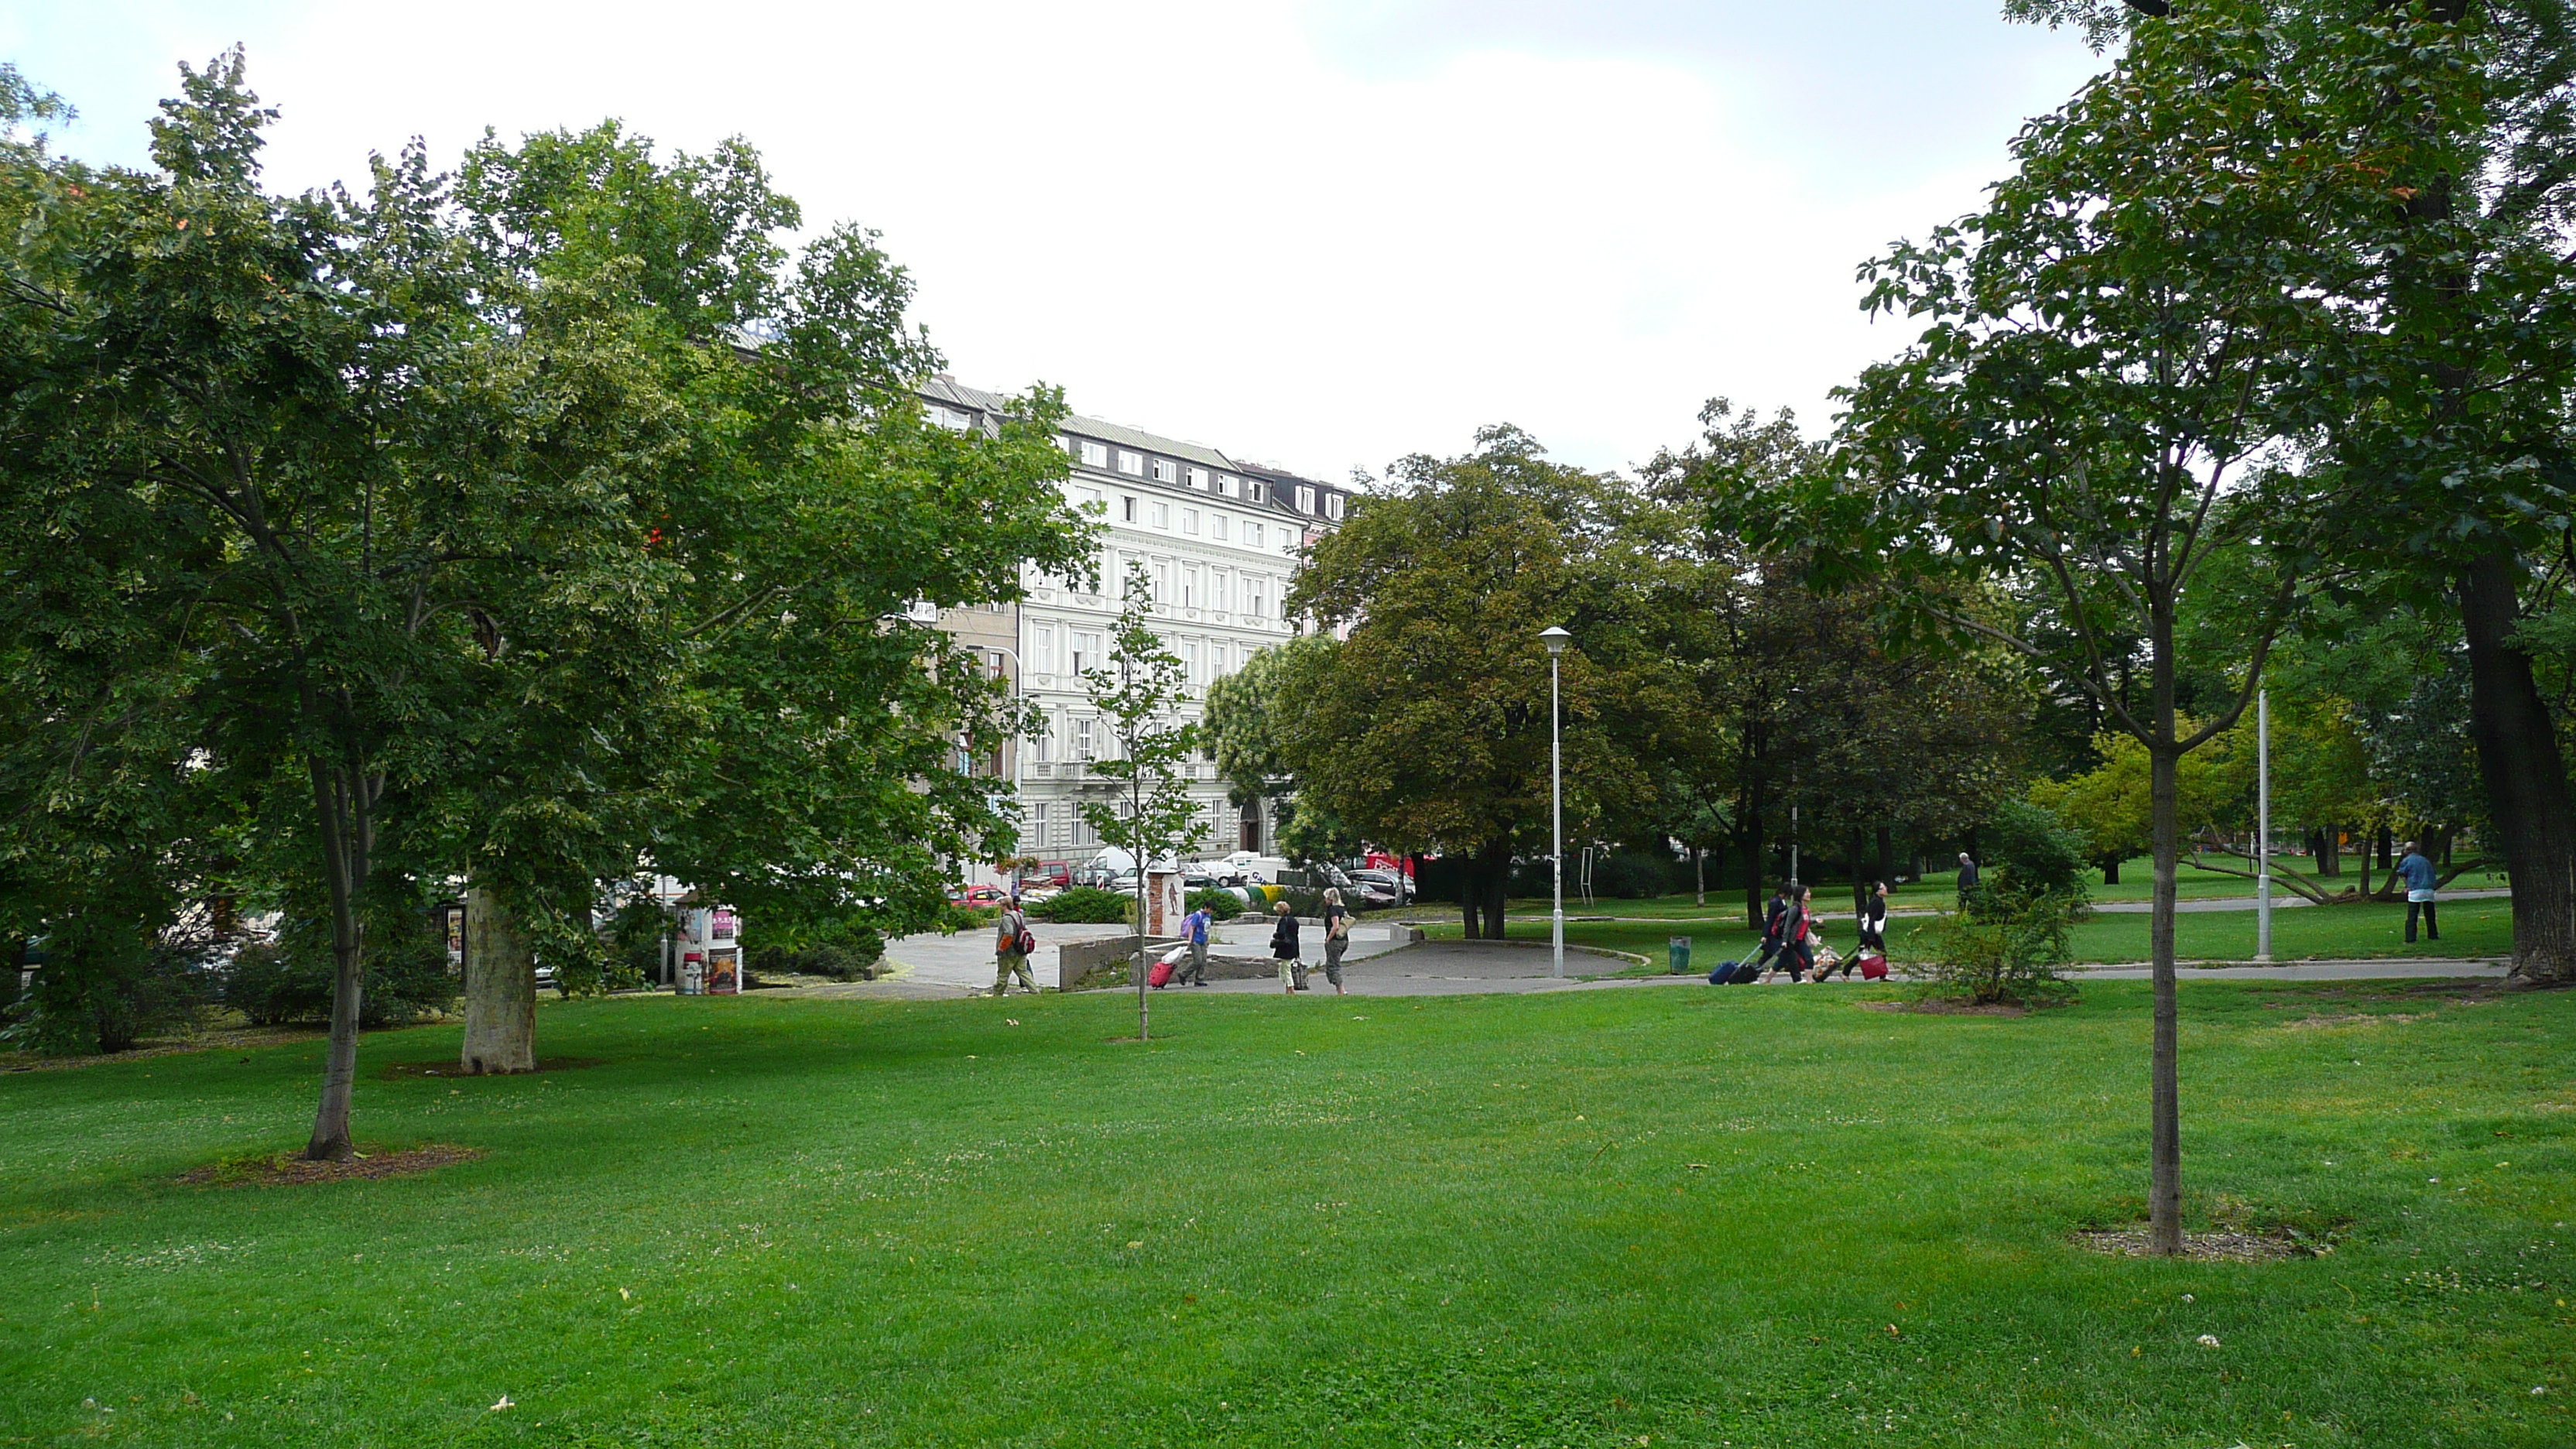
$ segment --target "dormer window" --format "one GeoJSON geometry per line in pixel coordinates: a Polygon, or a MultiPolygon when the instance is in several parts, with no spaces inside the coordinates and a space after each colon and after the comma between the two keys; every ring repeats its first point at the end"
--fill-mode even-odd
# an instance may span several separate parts
{"type": "Polygon", "coordinates": [[[1238,497],[1240,490],[1240,484],[1238,479],[1230,475],[1218,475],[1219,493],[1228,498],[1238,497]]]}
{"type": "Polygon", "coordinates": [[[1177,467],[1172,461],[1157,458],[1151,460],[1151,476],[1156,482],[1169,483],[1177,481],[1177,467]]]}
{"type": "Polygon", "coordinates": [[[1104,444],[1082,439],[1078,444],[1080,461],[1084,466],[1106,470],[1109,465],[1108,450],[1104,444]]]}
{"type": "Polygon", "coordinates": [[[1144,461],[1142,454],[1121,449],[1117,454],[1117,468],[1122,474],[1143,477],[1144,461]]]}
{"type": "Polygon", "coordinates": [[[1344,496],[1339,493],[1327,493],[1324,499],[1325,516],[1329,519],[1337,521],[1344,517],[1344,496]]]}
{"type": "Polygon", "coordinates": [[[1315,512],[1315,490],[1312,486],[1298,485],[1295,490],[1295,506],[1299,512],[1311,515],[1315,512]]]}
{"type": "Polygon", "coordinates": [[[1207,469],[1192,467],[1186,470],[1186,484],[1192,489],[1204,492],[1209,490],[1210,475],[1207,469]]]}
{"type": "Polygon", "coordinates": [[[1246,496],[1249,501],[1257,503],[1265,501],[1266,497],[1265,485],[1259,480],[1247,480],[1245,486],[1246,496]]]}

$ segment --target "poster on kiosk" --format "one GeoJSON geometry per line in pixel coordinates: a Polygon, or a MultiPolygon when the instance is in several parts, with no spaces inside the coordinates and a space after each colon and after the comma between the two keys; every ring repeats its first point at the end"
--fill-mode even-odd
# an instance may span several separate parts
{"type": "Polygon", "coordinates": [[[679,994],[739,995],[742,981],[739,914],[727,907],[696,907],[681,911],[678,948],[681,959],[678,986],[679,994]]]}

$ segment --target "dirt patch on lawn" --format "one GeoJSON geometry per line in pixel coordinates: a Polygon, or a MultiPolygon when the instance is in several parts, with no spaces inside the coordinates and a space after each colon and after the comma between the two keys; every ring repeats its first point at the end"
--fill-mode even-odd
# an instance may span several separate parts
{"type": "Polygon", "coordinates": [[[482,1149],[449,1144],[432,1144],[406,1149],[372,1148],[347,1161],[311,1161],[291,1152],[232,1159],[193,1170],[176,1179],[181,1185],[278,1187],[359,1179],[380,1179],[424,1173],[452,1163],[482,1158],[482,1149]]]}
{"type": "Polygon", "coordinates": [[[1918,1014],[2005,1017],[2019,1017],[2029,1015],[2030,1009],[2020,1005],[2004,1003],[1974,1004],[1935,999],[1910,1001],[1867,1001],[1854,1003],[1859,1009],[1918,1014]]]}
{"type": "MultiPolygon", "coordinates": [[[[2244,1232],[2185,1233],[2181,1257],[2191,1260],[2248,1263],[2276,1262],[2293,1256],[2302,1249],[2288,1236],[2244,1232]]],[[[2129,1229],[2080,1231],[2074,1235],[2076,1242],[2097,1252],[2128,1257],[2150,1257],[2148,1231],[2143,1227],[2129,1229]]]]}
{"type": "Polygon", "coordinates": [[[526,1076],[583,1069],[605,1064],[605,1059],[581,1057],[539,1058],[531,1071],[519,1073],[474,1073],[453,1059],[392,1063],[382,1068],[377,1074],[382,1081],[402,1078],[433,1078],[448,1079],[502,1076],[526,1076]]]}

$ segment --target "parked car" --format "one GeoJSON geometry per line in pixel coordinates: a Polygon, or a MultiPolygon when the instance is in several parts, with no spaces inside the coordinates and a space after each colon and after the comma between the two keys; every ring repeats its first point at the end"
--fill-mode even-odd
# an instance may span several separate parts
{"type": "Polygon", "coordinates": [[[1413,883],[1399,870],[1380,868],[1367,868],[1351,872],[1352,877],[1364,885],[1373,884],[1384,888],[1393,898],[1392,903],[1397,905],[1410,904],[1414,897],[1413,883]]]}

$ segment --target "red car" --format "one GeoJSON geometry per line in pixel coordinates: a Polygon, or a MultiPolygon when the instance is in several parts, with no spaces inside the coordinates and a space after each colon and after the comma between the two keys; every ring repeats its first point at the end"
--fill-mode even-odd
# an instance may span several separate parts
{"type": "Polygon", "coordinates": [[[980,907],[1000,904],[1007,899],[1007,892],[997,887],[989,886],[978,886],[972,888],[952,889],[948,897],[952,903],[972,907],[980,907]]]}

